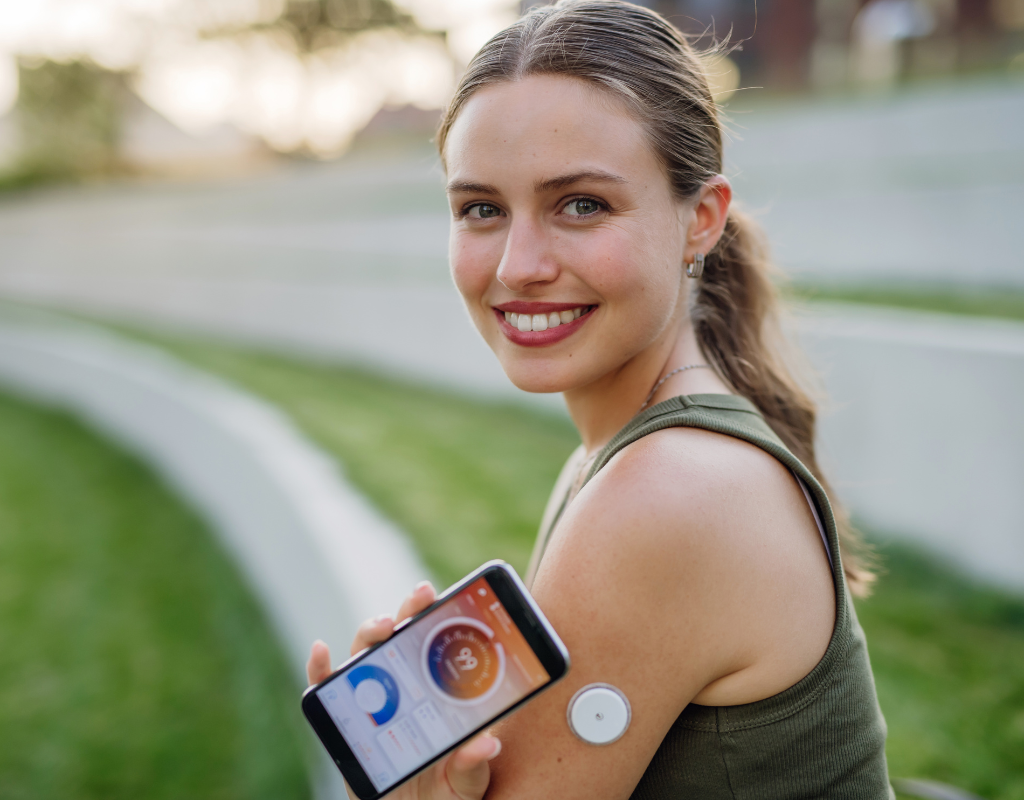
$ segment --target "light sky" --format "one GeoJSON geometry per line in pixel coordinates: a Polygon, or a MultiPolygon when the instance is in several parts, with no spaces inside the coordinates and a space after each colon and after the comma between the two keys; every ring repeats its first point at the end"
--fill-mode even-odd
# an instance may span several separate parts
{"type": "Polygon", "coordinates": [[[324,155],[336,153],[385,104],[440,108],[453,90],[456,72],[490,36],[517,18],[517,0],[395,0],[395,4],[412,15],[426,29],[447,31],[447,48],[438,37],[415,37],[392,31],[368,31],[353,38],[347,45],[311,56],[295,53],[286,43],[270,34],[252,34],[227,40],[203,39],[202,30],[274,18],[281,9],[282,0],[0,0],[0,116],[11,108],[17,99],[16,55],[65,60],[86,56],[108,68],[134,70],[135,88],[142,99],[185,131],[197,133],[228,122],[284,151],[304,146],[324,155]]]}

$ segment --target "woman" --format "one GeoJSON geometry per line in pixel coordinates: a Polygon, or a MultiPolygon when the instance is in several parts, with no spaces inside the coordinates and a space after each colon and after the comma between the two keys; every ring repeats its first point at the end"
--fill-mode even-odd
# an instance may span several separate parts
{"type": "MultiPolygon", "coordinates": [[[[452,275],[475,324],[516,386],[531,392],[562,392],[583,444],[565,467],[549,504],[528,577],[534,596],[570,648],[575,666],[565,681],[396,792],[400,797],[471,798],[883,798],[890,796],[884,753],[885,726],[877,705],[865,645],[846,587],[862,591],[869,577],[840,533],[813,455],[815,407],[796,386],[780,357],[773,291],[758,234],[731,206],[732,189],[722,174],[722,132],[703,69],[693,50],[671,25],[651,11],[615,0],[571,1],[533,11],[487,44],[470,64],[442,123],[438,139],[453,217],[450,246],[452,275]],[[612,683],[629,697],[634,717],[627,734],[611,746],[595,747],[574,738],[566,722],[566,703],[579,688],[594,682],[612,683]]],[[[361,627],[353,652],[387,637],[397,621],[382,617],[361,627]]],[[[396,620],[412,615],[433,601],[433,588],[424,584],[407,599],[396,620]]],[[[309,661],[311,682],[331,671],[327,648],[318,642],[309,661]]]]}

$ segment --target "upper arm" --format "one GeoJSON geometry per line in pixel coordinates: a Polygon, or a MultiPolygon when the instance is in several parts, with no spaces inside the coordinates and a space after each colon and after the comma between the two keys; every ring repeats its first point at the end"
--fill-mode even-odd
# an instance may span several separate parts
{"type": "Polygon", "coordinates": [[[728,549],[716,545],[713,532],[715,504],[702,497],[697,484],[650,480],[651,455],[638,450],[606,467],[578,496],[565,512],[536,575],[532,593],[570,650],[573,666],[567,679],[500,724],[497,733],[506,745],[494,764],[490,797],[624,798],[629,797],[675,718],[701,689],[733,667],[728,645],[716,634],[722,612],[715,602],[727,593],[728,549]],[[569,700],[578,689],[593,682],[610,683],[623,691],[632,705],[632,722],[624,737],[609,746],[598,747],[580,742],[571,732],[565,719],[569,700]]]}
{"type": "MultiPolygon", "coordinates": [[[[573,667],[566,679],[497,726],[505,747],[492,766],[492,783],[487,798],[628,798],[675,720],[686,706],[710,686],[726,684],[736,676],[754,674],[753,692],[769,687],[767,696],[789,685],[786,670],[771,672],[773,653],[789,659],[792,648],[777,639],[791,608],[803,602],[788,590],[802,562],[791,551],[817,539],[798,529],[791,548],[786,539],[808,510],[793,479],[771,456],[739,441],[711,433],[673,429],[648,436],[620,452],[580,493],[566,510],[537,571],[532,593],[570,651],[573,667]],[[626,693],[632,708],[632,724],[620,741],[601,747],[581,743],[571,732],[566,719],[568,702],[577,690],[594,682],[610,683],[626,693]],[[794,507],[786,484],[799,499],[794,507]]],[[[809,666],[795,664],[796,682],[821,656],[812,654],[809,666]]]]}

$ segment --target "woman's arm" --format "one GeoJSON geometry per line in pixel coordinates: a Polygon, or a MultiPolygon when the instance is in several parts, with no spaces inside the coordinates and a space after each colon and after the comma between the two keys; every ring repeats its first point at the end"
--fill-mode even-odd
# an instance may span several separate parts
{"type": "Polygon", "coordinates": [[[623,451],[585,488],[565,512],[538,571],[532,592],[571,652],[574,666],[568,678],[495,728],[505,747],[493,764],[488,798],[628,798],[673,722],[689,702],[718,688],[720,699],[748,702],[779,692],[811,671],[828,645],[834,616],[831,576],[810,512],[792,476],[770,456],[737,440],[701,431],[673,429],[648,436],[623,451]],[[594,681],[614,684],[629,697],[633,723],[621,740],[601,748],[575,739],[566,722],[567,703],[578,689],[594,681]],[[808,586],[814,600],[808,612],[808,586]]]}

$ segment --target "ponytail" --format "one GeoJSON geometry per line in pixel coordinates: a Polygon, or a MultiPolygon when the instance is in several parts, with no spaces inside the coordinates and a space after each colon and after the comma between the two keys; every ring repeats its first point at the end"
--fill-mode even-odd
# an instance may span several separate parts
{"type": "Polygon", "coordinates": [[[816,402],[793,377],[793,355],[782,333],[779,319],[780,303],[765,238],[759,226],[736,208],[730,210],[722,240],[707,257],[704,272],[692,299],[691,320],[704,355],[736,393],[749,399],[761,412],[768,424],[796,457],[809,468],[831,498],[839,533],[843,566],[852,594],[866,596],[875,577],[867,566],[868,552],[845,512],[837,502],[817,462],[815,450],[816,402]]]}

